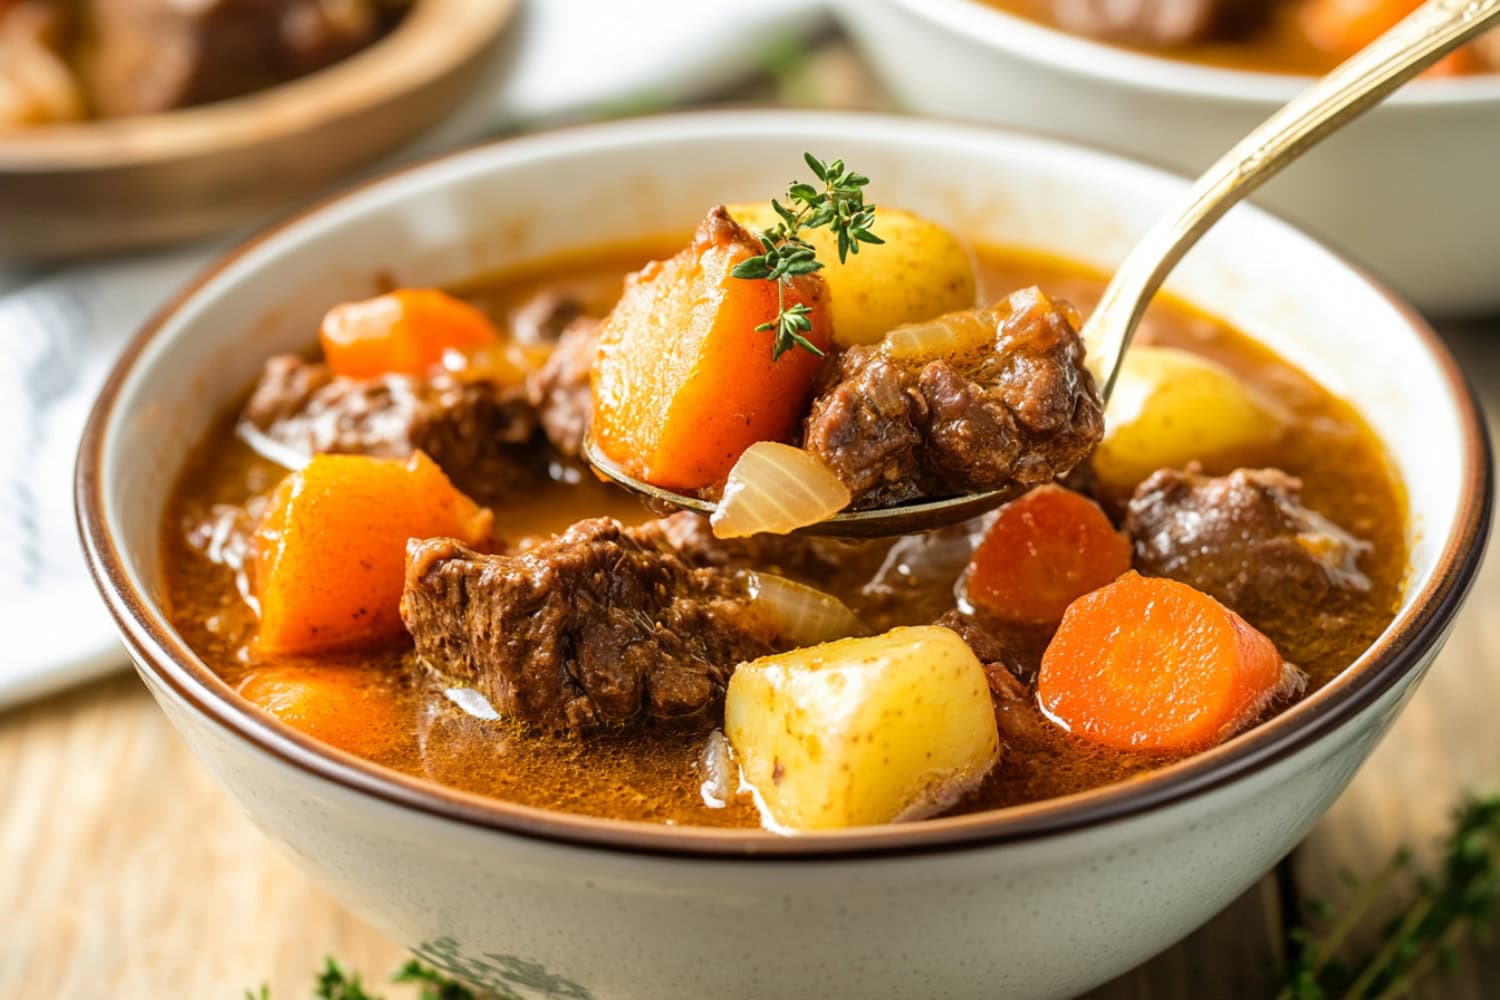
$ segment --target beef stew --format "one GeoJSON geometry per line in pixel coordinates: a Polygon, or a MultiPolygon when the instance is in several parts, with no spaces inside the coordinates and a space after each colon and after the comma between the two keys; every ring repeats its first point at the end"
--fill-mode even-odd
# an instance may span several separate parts
{"type": "MultiPolygon", "coordinates": [[[[1140,335],[1146,349],[1187,354],[1201,369],[1230,375],[1271,429],[1168,440],[1159,474],[1138,477],[1129,463],[1104,462],[1111,437],[1058,486],[1042,485],[1000,513],[929,534],[861,543],[765,534],[720,539],[697,515],[658,516],[578,465],[576,447],[592,401],[586,386],[598,330],[619,299],[624,274],[677,248],[655,243],[558,258],[452,290],[486,317],[497,339],[458,357],[441,351],[438,372],[353,377],[306,358],[272,358],[245,405],[226,415],[187,463],[162,530],[169,614],[190,645],[229,685],[290,725],[376,763],[484,795],[551,809],[670,824],[802,828],[991,809],[1063,795],[1142,774],[1274,713],[1350,666],[1395,615],[1406,565],[1404,500],[1379,443],[1352,408],[1249,338],[1178,303],[1157,303],[1140,335]],[[1165,746],[1101,741],[1095,718],[1069,723],[1067,703],[1037,697],[1045,659],[1066,619],[1027,620],[997,594],[1036,591],[1017,538],[1053,517],[1065,532],[1088,521],[1081,565],[1115,567],[1073,586],[1081,594],[1124,567],[1189,591],[1234,635],[1242,624],[1276,651],[1260,688],[1221,706],[1225,730],[1165,746]],[[927,698],[973,707],[976,682],[993,725],[950,707],[947,777],[880,803],[829,800],[802,812],[819,766],[899,771],[893,752],[920,746],[898,719],[927,698]],[[876,676],[869,714],[813,727],[844,755],[807,760],[783,782],[795,746],[766,737],[767,704],[795,694],[775,685],[812,649],[827,667],[817,678],[876,676]],[[286,484],[332,524],[307,562],[281,594],[265,550],[289,546],[286,484]],[[367,489],[392,469],[330,471],[323,457],[366,456],[403,466],[428,453],[442,474],[371,517],[367,489]],[[270,599],[343,609],[332,634],[317,620],[279,647],[264,639],[270,599]],[[394,536],[378,523],[407,503],[439,527],[394,536]],[[757,750],[774,745],[755,795],[741,793],[734,768],[754,773],[757,750]],[[369,634],[366,622],[393,614],[398,590],[402,628],[369,634]],[[381,616],[358,599],[382,593],[381,616]],[[931,668],[955,663],[952,685],[931,668]],[[1038,503],[1051,491],[1071,498],[1061,505],[1038,503]],[[1323,617],[1300,614],[1314,600],[1323,617]]],[[[1100,277],[1066,262],[980,246],[968,294],[993,301],[1015,288],[1046,288],[1020,302],[1054,311],[1069,330],[1102,288],[1100,277]]],[[[828,384],[861,349],[829,347],[828,384]]]]}

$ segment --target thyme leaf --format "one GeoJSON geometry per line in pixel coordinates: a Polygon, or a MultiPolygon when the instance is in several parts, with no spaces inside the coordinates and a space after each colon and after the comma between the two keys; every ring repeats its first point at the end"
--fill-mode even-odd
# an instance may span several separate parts
{"type": "Polygon", "coordinates": [[[811,309],[805,304],[786,305],[786,290],[794,278],[817,271],[825,265],[817,259],[816,250],[800,235],[807,230],[829,227],[835,235],[841,264],[852,254],[857,254],[861,244],[880,244],[885,242],[873,232],[876,205],[864,203],[864,189],[870,178],[849,170],[840,158],[828,164],[806,152],[803,158],[822,187],[796,180],[788,185],[785,204],[774,198],[771,204],[780,221],[759,237],[763,253],[741,262],[730,273],[740,279],[773,281],[777,286],[778,312],[774,320],[756,326],[757,332],[773,331],[773,360],[778,360],[786,351],[799,348],[821,358],[825,353],[806,336],[812,331],[811,309]]]}

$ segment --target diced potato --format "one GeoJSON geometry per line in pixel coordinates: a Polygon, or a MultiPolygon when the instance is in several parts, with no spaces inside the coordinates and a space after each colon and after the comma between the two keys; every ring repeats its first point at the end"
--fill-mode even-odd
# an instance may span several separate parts
{"type": "Polygon", "coordinates": [[[1093,458],[1094,472],[1106,485],[1129,490],[1159,468],[1181,468],[1192,461],[1271,444],[1285,426],[1282,417],[1226,367],[1185,350],[1137,344],[1128,350],[1106,412],[1104,438],[1093,458]]]}
{"type": "Polygon", "coordinates": [[[918,819],[946,809],[981,780],[998,759],[1000,748],[994,711],[984,671],[968,645],[952,631],[938,627],[897,628],[879,636],[839,640],[741,664],[731,678],[726,699],[725,731],[739,760],[745,780],[754,787],[772,822],[789,830],[818,830],[918,819]]]}
{"type": "MultiPolygon", "coordinates": [[[[976,306],[976,280],[971,254],[956,236],[937,224],[907,211],[879,206],[873,232],[884,240],[884,244],[863,244],[841,264],[838,258],[836,237],[828,227],[805,231],[804,236],[815,249],[831,296],[834,341],[841,346],[875,343],[897,326],[976,306]]],[[[730,205],[731,217],[757,232],[774,226],[779,220],[769,203],[730,205]]]]}

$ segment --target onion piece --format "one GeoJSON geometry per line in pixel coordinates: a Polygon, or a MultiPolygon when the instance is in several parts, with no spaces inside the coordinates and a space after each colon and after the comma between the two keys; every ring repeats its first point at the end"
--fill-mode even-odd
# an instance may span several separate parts
{"type": "Polygon", "coordinates": [[[868,630],[853,610],[837,597],[815,588],[774,574],[746,569],[737,575],[746,589],[752,608],[776,628],[777,632],[799,646],[813,645],[848,637],[868,634],[868,630]]]}
{"type": "Polygon", "coordinates": [[[881,344],[881,352],[894,361],[914,362],[973,354],[995,345],[1002,316],[997,309],[985,308],[945,314],[929,321],[899,326],[887,333],[881,344]]]}
{"type": "Polygon", "coordinates": [[[759,533],[787,534],[796,529],[821,522],[846,507],[852,498],[849,490],[820,458],[804,450],[776,442],[762,441],[752,445],[744,451],[730,472],[722,496],[711,519],[713,535],[721,539],[743,537],[759,533]]]}
{"type": "Polygon", "coordinates": [[[444,690],[445,697],[467,715],[483,721],[496,721],[500,719],[500,715],[489,700],[480,692],[475,689],[466,687],[451,687],[444,690]]]}
{"type": "MultiPolygon", "coordinates": [[[[910,363],[937,359],[970,356],[994,349],[1002,336],[1004,325],[1014,316],[1042,310],[1051,311],[1055,305],[1039,288],[1032,286],[1017,290],[1006,299],[991,306],[948,313],[931,320],[897,327],[889,332],[881,342],[881,351],[892,360],[910,363]]],[[[1081,323],[1080,315],[1067,303],[1059,303],[1069,321],[1077,330],[1081,323]]]]}
{"type": "Polygon", "coordinates": [[[699,768],[704,777],[700,785],[700,795],[706,807],[718,809],[724,808],[737,792],[738,780],[738,769],[734,761],[730,744],[721,729],[714,729],[709,735],[699,758],[699,768]]]}
{"type": "Polygon", "coordinates": [[[311,456],[291,446],[272,438],[248,420],[241,420],[236,427],[236,435],[258,455],[291,471],[299,471],[307,465],[311,456]]]}

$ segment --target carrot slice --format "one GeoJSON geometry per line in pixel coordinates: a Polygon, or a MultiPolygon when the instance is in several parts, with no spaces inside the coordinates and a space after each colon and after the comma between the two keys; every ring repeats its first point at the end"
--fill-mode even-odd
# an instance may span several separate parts
{"type": "Polygon", "coordinates": [[[1057,623],[1073,600],[1112,581],[1131,568],[1131,547],[1124,535],[1115,530],[1099,506],[1085,496],[1050,483],[1034,489],[999,510],[997,518],[976,549],[963,579],[969,600],[1004,620],[1035,624],[1057,623]]]}
{"type": "Polygon", "coordinates": [[[255,648],[266,653],[309,653],[376,642],[402,634],[399,605],[404,583],[405,548],[408,538],[451,536],[480,547],[487,539],[493,516],[456,489],[432,460],[419,451],[407,460],[349,455],[320,455],[279,484],[256,528],[254,540],[254,582],[261,613],[255,648]]]}
{"type": "Polygon", "coordinates": [[[1308,38],[1318,47],[1335,53],[1350,55],[1362,49],[1414,11],[1422,0],[1310,0],[1303,4],[1300,14],[1301,25],[1308,38]]]}
{"type": "Polygon", "coordinates": [[[1221,741],[1256,718],[1280,689],[1286,668],[1272,641],[1208,595],[1170,579],[1142,577],[1132,571],[1105,587],[1081,597],[1069,607],[1044,655],[1038,680],[1038,699],[1045,713],[1060,726],[1081,737],[1112,748],[1178,751],[1201,749],[1221,741]]]}
{"type": "MultiPolygon", "coordinates": [[[[760,440],[788,440],[805,412],[822,359],[799,347],[772,358],[773,332],[755,329],[777,316],[777,290],[772,282],[734,278],[730,272],[740,262],[761,252],[761,246],[719,206],[705,218],[688,247],[667,261],[652,263],[627,279],[624,295],[601,326],[600,345],[592,376],[593,412],[591,432],[596,447],[633,476],[670,489],[697,489],[722,482],[745,449],[760,440]]],[[[796,279],[785,300],[788,308],[802,303],[812,309],[808,340],[827,352],[833,340],[823,279],[811,273],[796,279]]]]}
{"type": "Polygon", "coordinates": [[[371,378],[386,374],[425,375],[442,367],[446,352],[469,353],[497,342],[499,334],[487,317],[476,308],[435,289],[402,289],[369,299],[337,305],[325,315],[319,332],[326,360],[335,373],[353,378],[371,378]]]}
{"type": "Polygon", "coordinates": [[[372,756],[391,745],[403,730],[388,691],[356,673],[342,667],[301,667],[279,666],[257,668],[245,677],[236,689],[240,695],[294,728],[338,748],[360,756],[372,756]]]}

